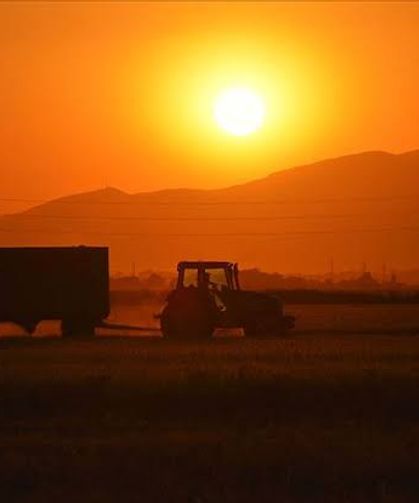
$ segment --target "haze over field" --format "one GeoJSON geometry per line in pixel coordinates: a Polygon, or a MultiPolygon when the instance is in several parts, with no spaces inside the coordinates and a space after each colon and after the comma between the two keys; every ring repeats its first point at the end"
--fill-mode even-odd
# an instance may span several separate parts
{"type": "Polygon", "coordinates": [[[332,257],[336,268],[359,268],[363,262],[378,270],[383,263],[396,268],[416,268],[419,249],[419,150],[397,155],[383,152],[369,152],[333,159],[274,173],[267,177],[244,184],[216,190],[193,190],[183,189],[131,194],[112,188],[69,196],[36,206],[22,213],[1,218],[0,244],[5,245],[40,245],[101,244],[111,246],[111,269],[127,271],[134,260],[138,268],[173,269],[176,261],[187,258],[200,259],[237,259],[243,267],[260,267],[265,270],[285,272],[317,272],[327,269],[332,257]]]}

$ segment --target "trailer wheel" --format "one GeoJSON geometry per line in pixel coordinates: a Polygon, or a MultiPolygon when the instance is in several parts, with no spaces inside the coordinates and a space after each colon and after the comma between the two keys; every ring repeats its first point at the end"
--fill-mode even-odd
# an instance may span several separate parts
{"type": "Polygon", "coordinates": [[[66,319],[61,321],[61,332],[63,337],[71,337],[75,338],[82,337],[93,337],[95,334],[95,325],[94,321],[90,320],[78,319],[66,319]]]}
{"type": "Polygon", "coordinates": [[[17,322],[16,322],[19,326],[23,328],[27,334],[31,335],[34,333],[39,322],[38,320],[21,320],[17,322]]]}

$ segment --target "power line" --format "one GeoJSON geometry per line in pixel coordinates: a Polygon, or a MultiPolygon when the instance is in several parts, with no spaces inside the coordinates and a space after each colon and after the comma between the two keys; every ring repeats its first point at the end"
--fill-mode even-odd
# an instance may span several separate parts
{"type": "MultiPolygon", "coordinates": [[[[358,213],[338,214],[334,213],[320,214],[315,214],[311,213],[287,215],[249,216],[229,216],[215,217],[211,216],[193,217],[186,216],[182,217],[170,216],[159,217],[143,215],[140,216],[136,215],[117,216],[113,215],[88,215],[86,214],[72,215],[36,214],[30,213],[21,213],[19,214],[3,215],[2,218],[19,222],[32,219],[49,219],[92,222],[93,221],[150,221],[155,222],[178,221],[183,222],[194,221],[198,222],[225,221],[275,221],[298,220],[310,220],[323,219],[328,220],[333,219],[362,218],[371,216],[371,213],[358,213]]],[[[392,216],[396,215],[406,217],[413,216],[415,217],[419,215],[414,212],[393,212],[392,216]]]]}
{"type": "Polygon", "coordinates": [[[410,194],[412,195],[389,196],[367,196],[340,198],[297,199],[287,199],[236,201],[238,200],[222,201],[179,201],[175,200],[171,201],[98,201],[85,201],[63,200],[59,199],[51,200],[37,199],[15,198],[0,198],[1,202],[31,203],[44,204],[48,203],[68,205],[133,205],[156,206],[171,206],[175,204],[183,206],[246,205],[307,204],[315,204],[345,202],[385,202],[389,201],[418,199],[418,194],[410,194]]]}
{"type": "Polygon", "coordinates": [[[84,220],[88,221],[95,220],[136,221],[258,221],[295,220],[345,218],[364,216],[361,214],[312,214],[290,215],[268,216],[236,216],[214,217],[209,216],[199,217],[164,217],[142,216],[103,216],[81,215],[62,215],[40,214],[19,214],[15,215],[4,215],[8,219],[12,218],[20,220],[38,218],[72,220],[84,220]]]}
{"type": "MultiPolygon", "coordinates": [[[[114,237],[205,237],[273,237],[288,236],[311,235],[331,235],[361,233],[373,233],[401,231],[418,232],[419,226],[400,226],[398,227],[367,228],[324,230],[302,231],[266,232],[262,232],[258,233],[254,232],[220,233],[152,233],[148,232],[140,233],[118,232],[82,231],[58,230],[52,232],[52,234],[85,234],[114,237]]],[[[45,233],[50,234],[51,232],[43,229],[20,229],[25,232],[45,233]]],[[[13,229],[10,229],[0,228],[0,232],[17,232],[13,229]]]]}

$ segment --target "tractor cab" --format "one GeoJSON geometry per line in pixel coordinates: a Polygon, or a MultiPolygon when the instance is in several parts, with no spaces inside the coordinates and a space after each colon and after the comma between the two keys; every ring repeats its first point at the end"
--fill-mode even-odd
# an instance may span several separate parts
{"type": "Polygon", "coordinates": [[[183,261],[178,264],[177,271],[178,269],[177,289],[193,287],[203,290],[218,292],[236,290],[240,290],[238,271],[238,263],[219,261],[183,261]]]}

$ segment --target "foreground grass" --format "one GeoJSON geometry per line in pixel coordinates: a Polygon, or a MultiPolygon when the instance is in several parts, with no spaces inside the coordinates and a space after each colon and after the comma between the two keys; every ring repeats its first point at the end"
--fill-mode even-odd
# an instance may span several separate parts
{"type": "Polygon", "coordinates": [[[217,339],[204,344],[133,338],[99,338],[93,341],[74,342],[57,339],[0,339],[0,501],[154,501],[158,502],[343,501],[418,501],[419,494],[419,338],[406,336],[306,336],[276,340],[217,339]]]}

